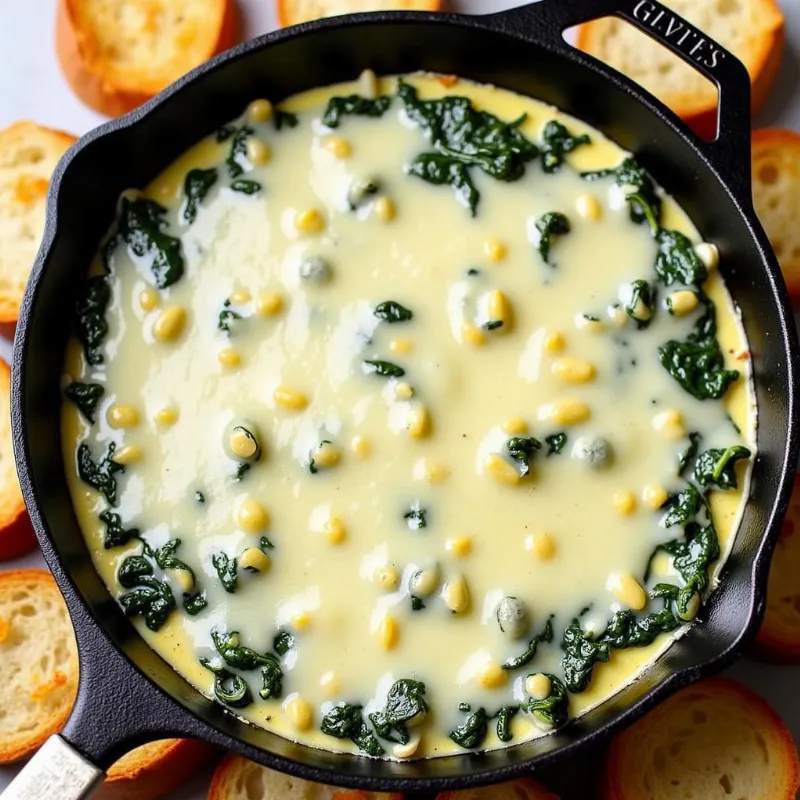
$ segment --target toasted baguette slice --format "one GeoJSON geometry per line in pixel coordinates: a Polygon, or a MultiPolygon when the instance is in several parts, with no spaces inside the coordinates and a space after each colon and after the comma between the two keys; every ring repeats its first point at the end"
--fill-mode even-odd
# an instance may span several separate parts
{"type": "MultiPolygon", "coordinates": [[[[576,45],[643,85],[677,113],[702,136],[713,139],[716,133],[717,105],[716,87],[666,49],[632,26],[616,18],[604,18],[580,26],[576,45]]],[[[753,114],[759,110],[768,96],[779,70],[784,46],[784,19],[776,0],[661,0],[664,4],[708,34],[743,61],[751,76],[753,114]]]]}
{"type": "Polygon", "coordinates": [[[208,800],[295,800],[403,800],[402,795],[378,793],[348,790],[295,778],[261,766],[239,756],[227,755],[216,769],[209,789],[208,800]]]}
{"type": "Polygon", "coordinates": [[[280,26],[287,26],[331,16],[368,11],[398,10],[436,11],[441,8],[441,0],[278,0],[278,18],[280,26]]]}
{"type": "Polygon", "coordinates": [[[37,543],[21,493],[17,476],[13,452],[10,413],[10,369],[4,362],[0,361],[0,561],[13,559],[35,548],[37,543]]]}
{"type": "Polygon", "coordinates": [[[435,800],[559,800],[559,798],[531,779],[526,778],[495,785],[460,791],[440,793],[435,800]]]}
{"type": "Polygon", "coordinates": [[[237,35],[237,17],[234,0],[148,0],[141,2],[126,0],[58,0],[56,23],[56,50],[64,75],[76,95],[91,108],[109,116],[117,116],[136,108],[189,71],[235,43],[237,35]]]}
{"type": "Polygon", "coordinates": [[[95,796],[96,800],[159,800],[167,797],[195,775],[202,766],[212,763],[216,750],[211,746],[194,740],[170,739],[154,742],[134,749],[113,764],[107,773],[106,780],[95,796]]]}
{"type": "Polygon", "coordinates": [[[786,517],[783,523],[779,540],[771,562],[765,616],[755,644],[754,652],[765,659],[782,663],[800,663],[800,476],[796,476],[786,517]]]}
{"type": "Polygon", "coordinates": [[[754,204],[758,215],[765,228],[780,265],[791,296],[795,302],[800,303],[800,230],[797,225],[795,215],[800,198],[800,135],[792,131],[772,129],[754,131],[752,159],[754,204]]]}
{"type": "Polygon", "coordinates": [[[716,678],[690,686],[673,696],[613,740],[608,756],[603,800],[794,800],[798,787],[798,753],[790,733],[782,721],[760,697],[731,679],[716,678]]]}
{"type": "Polygon", "coordinates": [[[72,628],[65,604],[51,575],[43,570],[23,570],[0,573],[0,710],[0,764],[11,763],[29,756],[51,735],[58,732],[66,721],[76,697],[79,671],[77,651],[72,628]]]}
{"type": "Polygon", "coordinates": [[[58,161],[75,139],[71,135],[39,126],[31,122],[18,122],[0,132],[0,322],[16,322],[24,289],[39,246],[44,226],[46,198],[50,177],[58,161]]]}

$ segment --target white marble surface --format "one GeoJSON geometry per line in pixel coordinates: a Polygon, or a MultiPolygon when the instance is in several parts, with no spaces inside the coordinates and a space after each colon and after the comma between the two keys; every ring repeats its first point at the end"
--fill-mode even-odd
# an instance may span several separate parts
{"type": "MultiPolygon", "coordinates": [[[[53,40],[54,0],[0,0],[0,128],[20,119],[28,119],[77,134],[82,134],[104,121],[103,117],[84,107],[70,91],[61,75],[54,55],[53,40]]],[[[800,0],[779,0],[788,18],[788,47],[781,74],[775,91],[757,122],[762,125],[800,128],[800,0]]],[[[796,739],[800,742],[800,667],[776,667],[760,664],[745,658],[732,669],[731,673],[765,696],[788,723],[796,739]]],[[[252,36],[268,31],[275,25],[274,0],[239,0],[247,35],[252,36]]],[[[520,5],[517,0],[456,0],[450,4],[453,9],[470,13],[484,13],[520,5]]],[[[174,794],[172,800],[200,800],[206,797],[209,774],[204,773],[183,790],[174,794]]],[[[39,555],[33,555],[16,562],[13,567],[44,565],[39,555]]],[[[13,768],[0,768],[0,791],[14,775],[13,768]]],[[[0,338],[0,356],[6,357],[9,352],[9,342],[0,338]]],[[[593,795],[588,786],[580,794],[582,800],[593,795]]]]}

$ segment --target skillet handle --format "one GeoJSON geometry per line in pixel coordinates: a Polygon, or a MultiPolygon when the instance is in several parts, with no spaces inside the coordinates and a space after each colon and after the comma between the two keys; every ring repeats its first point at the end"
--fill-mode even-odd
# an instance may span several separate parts
{"type": "Polygon", "coordinates": [[[104,773],[88,761],[63,739],[57,735],[52,735],[24,767],[1,795],[2,800],[84,800],[88,800],[102,784],[104,773]]]}
{"type": "MultiPolygon", "coordinates": [[[[525,35],[572,58],[597,67],[597,60],[573,47],[564,40],[563,32],[570,27],[607,16],[617,16],[627,21],[671,51],[717,86],[719,93],[719,112],[717,138],[713,141],[705,141],[693,134],[696,146],[740,201],[751,205],[751,84],[747,70],[739,59],[690,23],[656,0],[541,0],[540,2],[492,15],[487,19],[510,33],[524,31],[525,35]]],[[[628,79],[631,89],[636,85],[628,79]]]]}

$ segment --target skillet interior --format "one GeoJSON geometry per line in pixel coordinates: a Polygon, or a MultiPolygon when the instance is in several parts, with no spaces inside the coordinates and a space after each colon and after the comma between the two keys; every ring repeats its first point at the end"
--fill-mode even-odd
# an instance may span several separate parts
{"type": "MultiPolygon", "coordinates": [[[[193,81],[180,83],[161,101],[84,139],[54,179],[45,241],[24,306],[15,347],[15,446],[22,485],[45,554],[70,603],[82,652],[82,682],[79,709],[65,732],[86,755],[107,766],[128,744],[158,735],[189,735],[212,740],[249,757],[315,779],[367,788],[432,789],[492,781],[550,762],[600,735],[608,724],[641,712],[664,694],[656,688],[678,687],[731,661],[739,641],[755,628],[763,605],[766,561],[757,554],[769,550],[784,510],[786,477],[794,470],[797,446],[794,422],[795,378],[790,357],[796,354],[795,332],[788,326],[784,290],[748,197],[742,208],[710,170],[689,139],[641,103],[624,85],[617,85],[568,56],[464,18],[391,15],[394,24],[378,23],[310,25],[297,34],[265,37],[270,46],[244,45],[193,81]],[[198,139],[235,115],[254,97],[281,98],[312,87],[354,78],[366,65],[383,74],[426,69],[457,74],[540,98],[589,123],[635,154],[690,215],[705,238],[719,244],[726,283],[741,312],[753,355],[759,413],[758,458],[753,471],[750,500],[719,589],[711,598],[703,621],[632,685],[557,734],[477,758],[470,756],[397,764],[311,750],[239,722],[191,688],[138,637],[94,571],[70,503],[59,451],[59,381],[77,288],[98,243],[111,221],[120,190],[145,183],[198,139]]],[[[738,186],[750,184],[739,174],[738,186]]]]}

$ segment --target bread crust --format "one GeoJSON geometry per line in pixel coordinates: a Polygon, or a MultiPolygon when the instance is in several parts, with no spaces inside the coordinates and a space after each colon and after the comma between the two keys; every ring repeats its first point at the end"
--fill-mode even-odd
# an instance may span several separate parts
{"type": "Polygon", "coordinates": [[[11,276],[15,271],[17,281],[0,287],[0,323],[12,323],[17,320],[25,284],[38,246],[50,177],[59,159],[76,138],[65,132],[44,127],[30,121],[19,121],[0,131],[0,195],[4,203],[0,206],[0,225],[5,226],[2,232],[3,246],[3,272],[11,276]],[[20,224],[25,226],[25,238],[19,228],[20,224]],[[36,149],[36,161],[29,156],[36,149]]]}
{"type": "MultiPolygon", "coordinates": [[[[220,763],[214,773],[208,793],[208,800],[248,800],[249,795],[244,788],[244,782],[239,782],[250,770],[264,770],[278,782],[274,792],[268,790],[265,795],[266,800],[306,800],[304,785],[317,786],[301,779],[293,779],[295,791],[290,794],[277,794],[285,790],[285,780],[279,773],[257,765],[240,756],[229,754],[220,763]]],[[[376,793],[327,787],[330,791],[330,800],[404,800],[402,794],[392,793],[376,793]]],[[[324,799],[314,794],[315,800],[328,800],[327,795],[324,799]]]]}
{"type": "Polygon", "coordinates": [[[202,767],[213,763],[217,752],[213,746],[195,740],[181,739],[169,739],[152,743],[133,750],[114,763],[108,771],[105,782],[96,795],[96,800],[159,800],[167,797],[194,776],[202,767]]]}
{"type": "Polygon", "coordinates": [[[91,31],[86,31],[80,15],[82,0],[58,0],[56,11],[56,26],[55,43],[57,56],[63,73],[73,92],[87,105],[102,114],[112,117],[120,116],[140,106],[187,72],[210,58],[234,45],[238,38],[239,19],[234,0],[208,0],[218,7],[218,13],[209,13],[209,23],[215,27],[214,36],[210,38],[211,44],[198,52],[188,52],[186,62],[178,74],[162,74],[156,80],[132,70],[125,77],[114,73],[110,64],[102,58],[91,31]]]}
{"type": "MultiPolygon", "coordinates": [[[[607,757],[601,794],[602,800],[651,800],[651,795],[645,796],[638,790],[642,787],[633,784],[630,773],[633,764],[639,766],[653,764],[653,770],[666,770],[667,766],[656,767],[657,750],[661,751],[660,759],[668,758],[673,763],[685,757],[683,749],[674,750],[676,741],[662,735],[665,721],[683,707],[691,707],[694,714],[705,714],[704,721],[717,709],[746,708],[746,713],[740,713],[740,726],[734,725],[726,717],[719,736],[735,741],[755,727],[764,742],[763,746],[779,775],[771,787],[764,787],[765,794],[747,795],[748,800],[794,800],[800,783],[798,772],[798,753],[791,733],[780,718],[763,699],[733,679],[716,677],[692,685],[668,699],[649,714],[613,739],[607,757]],[[652,744],[657,735],[661,737],[655,749],[652,744]]],[[[737,775],[728,774],[728,781],[734,781],[753,775],[749,764],[735,762],[723,765],[732,773],[738,771],[737,775]]],[[[674,795],[661,793],[657,800],[676,800],[687,797],[684,785],[680,785],[674,795]]],[[[685,766],[678,772],[685,777],[690,767],[685,766]]],[[[711,780],[708,775],[698,775],[697,780],[711,780]]],[[[753,757],[759,760],[764,756],[758,751],[753,757]]],[[[691,794],[699,799],[702,794],[691,794]]]]}
{"type": "MultiPolygon", "coordinates": [[[[755,0],[760,6],[759,15],[765,22],[765,28],[761,36],[750,41],[750,50],[745,64],[751,77],[751,109],[753,115],[757,114],[768,98],[780,68],[785,47],[785,21],[781,10],[776,0],[755,0]]],[[[717,100],[690,93],[677,91],[660,98],[699,135],[707,139],[715,139],[717,131],[717,100]]],[[[607,23],[603,18],[579,25],[575,45],[580,49],[602,60],[602,49],[600,42],[607,23]]]]}
{"type": "MultiPolygon", "coordinates": [[[[314,17],[304,14],[301,9],[301,3],[296,0],[278,0],[277,7],[278,22],[281,27],[285,27],[307,21],[311,19],[326,16],[324,12],[314,17]]],[[[439,11],[442,7],[442,0],[412,0],[413,5],[406,8],[421,11],[439,11]]],[[[373,0],[371,10],[387,10],[401,7],[390,0],[373,0]]],[[[361,6],[354,6],[352,12],[367,10],[361,6]]],[[[326,0],[317,0],[323,5],[326,0]]]]}
{"type": "MultiPolygon", "coordinates": [[[[34,549],[37,542],[20,490],[15,471],[7,469],[5,475],[0,474],[0,561],[14,559],[34,549]]],[[[10,423],[10,368],[0,360],[0,428],[0,449],[7,460],[13,461],[13,452],[10,423]]]]}
{"type": "Polygon", "coordinates": [[[800,561],[800,476],[796,476],[787,514],[782,526],[780,538],[773,556],[765,615],[752,652],[763,660],[787,664],[800,662],[800,614],[798,610],[800,591],[797,581],[797,565],[800,561]]]}
{"type": "MultiPolygon", "coordinates": [[[[10,764],[29,757],[51,736],[62,729],[71,711],[77,691],[78,677],[78,658],[71,627],[64,634],[69,636],[72,645],[64,671],[56,670],[52,678],[35,686],[31,692],[31,698],[37,700],[46,698],[51,691],[66,687],[66,693],[46,721],[17,736],[0,736],[0,764],[10,764]]],[[[4,641],[15,624],[25,624],[6,619],[3,615],[4,594],[12,594],[36,584],[36,597],[40,601],[47,595],[50,602],[63,604],[63,599],[51,574],[44,570],[31,569],[0,572],[0,672],[3,660],[2,654],[4,641]]],[[[10,691],[16,691],[8,680],[2,683],[10,691]]],[[[0,698],[0,706],[9,703],[8,698],[0,698]]]]}

